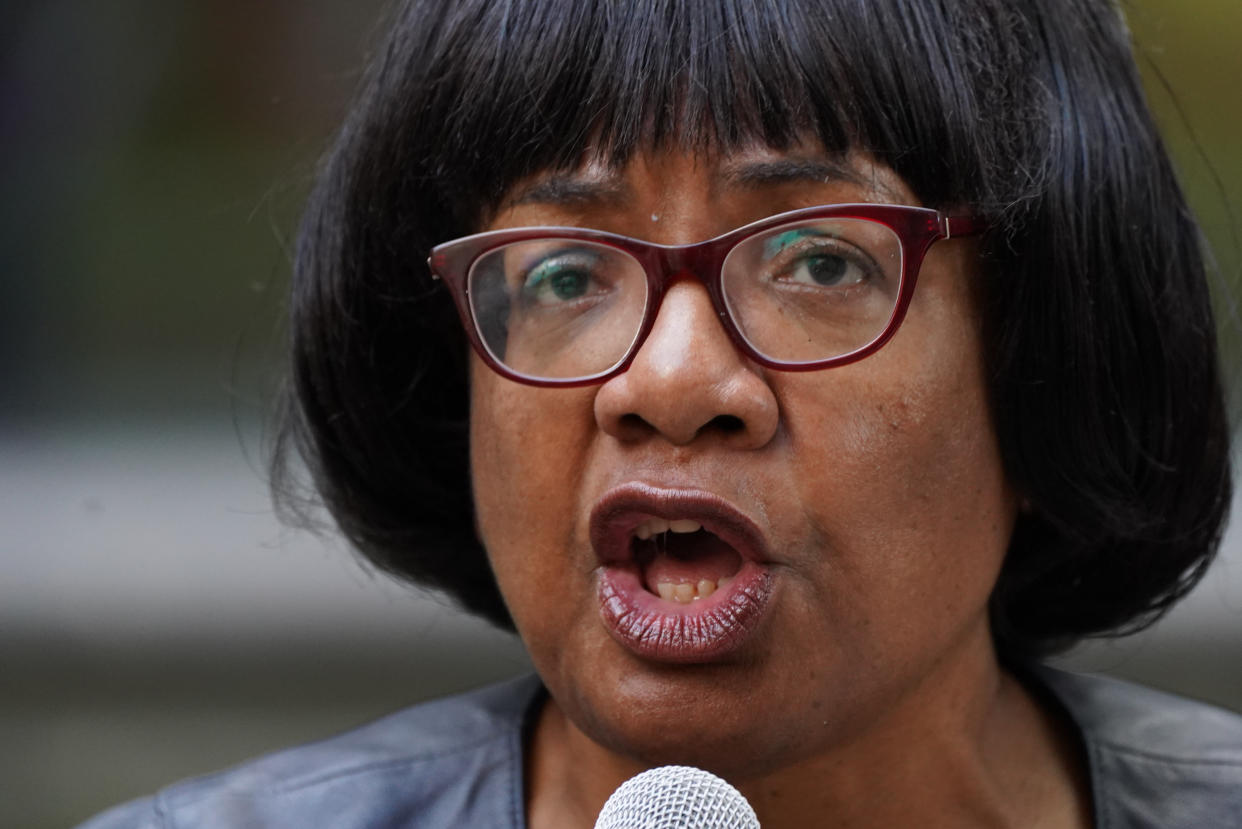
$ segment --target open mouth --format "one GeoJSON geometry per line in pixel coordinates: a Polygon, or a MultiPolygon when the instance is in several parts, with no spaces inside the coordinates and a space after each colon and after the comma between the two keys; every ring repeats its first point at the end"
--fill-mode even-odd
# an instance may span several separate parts
{"type": "Polygon", "coordinates": [[[742,512],[717,496],[700,491],[669,490],[642,484],[628,484],[603,496],[590,516],[591,542],[598,560],[598,594],[601,618],[614,639],[639,656],[663,661],[700,662],[718,659],[741,646],[765,615],[773,590],[773,578],[762,533],[742,512]]]}
{"type": "Polygon", "coordinates": [[[692,519],[675,519],[649,518],[635,529],[631,542],[631,554],[640,571],[644,589],[666,601],[687,604],[707,598],[730,583],[742,567],[743,557],[730,545],[692,519]]]}

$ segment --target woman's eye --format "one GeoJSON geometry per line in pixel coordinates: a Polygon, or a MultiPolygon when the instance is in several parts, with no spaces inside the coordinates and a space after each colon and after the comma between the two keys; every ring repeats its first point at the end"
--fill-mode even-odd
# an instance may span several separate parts
{"type": "Polygon", "coordinates": [[[865,251],[845,240],[806,229],[782,232],[769,240],[765,246],[766,270],[772,281],[830,288],[845,288],[865,283],[874,276],[877,269],[872,259],[865,251]]]}
{"type": "Polygon", "coordinates": [[[800,257],[789,271],[789,280],[796,282],[809,282],[828,287],[860,282],[865,277],[860,268],[855,266],[842,256],[830,254],[813,254],[800,257]]]}
{"type": "Polygon", "coordinates": [[[590,263],[581,256],[559,256],[541,261],[528,271],[521,288],[523,296],[529,301],[538,304],[547,305],[574,301],[598,290],[597,279],[590,263]]]}
{"type": "Polygon", "coordinates": [[[570,300],[580,297],[586,293],[589,287],[590,275],[580,270],[563,270],[546,277],[543,281],[547,291],[557,299],[562,300],[570,300]]]}

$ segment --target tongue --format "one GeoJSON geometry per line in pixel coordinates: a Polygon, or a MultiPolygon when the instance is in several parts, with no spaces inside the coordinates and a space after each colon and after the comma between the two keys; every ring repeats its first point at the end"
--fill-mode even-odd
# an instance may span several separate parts
{"type": "Polygon", "coordinates": [[[735,575],[741,567],[742,559],[734,549],[711,533],[702,531],[690,534],[667,533],[653,540],[652,544],[656,552],[643,569],[644,580],[649,590],[653,589],[657,583],[662,582],[697,584],[701,580],[719,582],[722,578],[735,575]]]}

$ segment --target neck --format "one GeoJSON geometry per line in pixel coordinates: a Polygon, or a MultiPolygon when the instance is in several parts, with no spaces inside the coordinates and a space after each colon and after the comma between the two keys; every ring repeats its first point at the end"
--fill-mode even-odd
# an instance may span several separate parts
{"type": "MultiPolygon", "coordinates": [[[[1000,669],[984,630],[983,637],[941,664],[857,732],[778,769],[745,769],[728,776],[753,805],[764,829],[789,827],[994,826],[1089,826],[1088,796],[1073,742],[1056,720],[1040,709],[1017,681],[1000,669]]],[[[590,824],[612,790],[647,767],[640,759],[622,756],[600,746],[571,723],[552,699],[540,715],[528,753],[528,812],[530,828],[590,824]]]]}

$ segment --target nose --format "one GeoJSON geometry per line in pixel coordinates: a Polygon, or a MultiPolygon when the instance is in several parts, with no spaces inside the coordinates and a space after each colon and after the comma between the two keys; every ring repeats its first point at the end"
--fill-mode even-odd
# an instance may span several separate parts
{"type": "Polygon", "coordinates": [[[768,443],[776,432],[779,416],[778,402],[761,369],[738,351],[718,318],[704,287],[694,280],[680,280],[669,286],[651,331],[626,371],[609,379],[597,391],[594,406],[596,421],[604,432],[629,443],[657,435],[680,447],[709,437],[735,448],[758,448],[768,443]]]}

